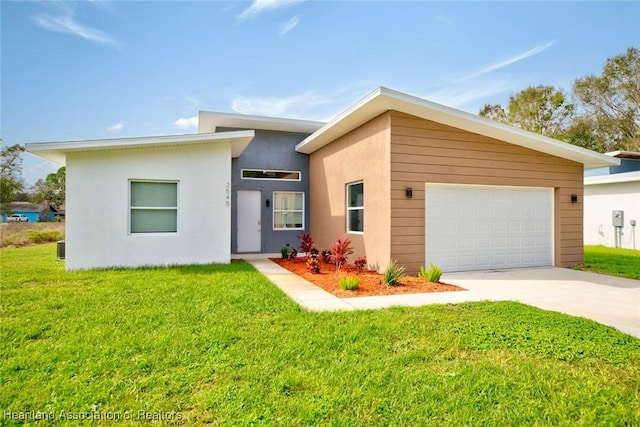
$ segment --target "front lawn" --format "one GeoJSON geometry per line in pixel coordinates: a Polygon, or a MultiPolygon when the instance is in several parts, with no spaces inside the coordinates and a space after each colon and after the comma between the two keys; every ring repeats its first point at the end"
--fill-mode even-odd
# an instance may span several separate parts
{"type": "Polygon", "coordinates": [[[196,425],[452,425],[638,425],[640,421],[640,340],[591,321],[554,313],[511,302],[446,305],[355,312],[313,313],[304,311],[246,263],[152,269],[116,270],[64,273],[62,262],[55,260],[55,244],[0,251],[2,267],[0,337],[0,417],[2,425],[23,424],[18,415],[97,418],[119,417],[125,424],[145,423],[152,419],[196,425]]]}
{"type": "Polygon", "coordinates": [[[613,248],[602,246],[588,245],[584,247],[584,264],[575,268],[580,270],[606,274],[634,279],[640,279],[640,250],[613,248]]]}

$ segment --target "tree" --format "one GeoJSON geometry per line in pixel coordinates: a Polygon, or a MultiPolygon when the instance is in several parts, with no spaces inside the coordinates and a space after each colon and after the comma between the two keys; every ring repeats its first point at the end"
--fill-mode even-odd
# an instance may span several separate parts
{"type": "Polygon", "coordinates": [[[605,147],[607,151],[621,149],[640,150],[640,49],[629,47],[625,53],[608,59],[605,63],[601,76],[591,75],[574,80],[573,92],[584,110],[584,116],[592,118],[593,131],[604,138],[605,147]]]}
{"type": "Polygon", "coordinates": [[[33,186],[31,190],[33,197],[33,201],[36,203],[43,203],[45,206],[45,218],[49,217],[50,206],[53,205],[59,207],[65,203],[66,193],[65,187],[66,185],[66,169],[64,166],[59,168],[57,172],[48,174],[45,179],[39,179],[33,186]]]}
{"type": "Polygon", "coordinates": [[[568,99],[564,92],[551,86],[540,85],[535,87],[531,86],[510,97],[506,110],[501,105],[485,105],[480,111],[479,115],[485,117],[518,127],[525,130],[556,138],[562,138],[570,125],[574,116],[575,106],[568,99]]]}
{"type": "Polygon", "coordinates": [[[9,213],[11,203],[15,200],[16,193],[23,189],[23,185],[20,176],[22,172],[22,160],[21,155],[24,151],[24,147],[17,144],[12,146],[2,148],[0,152],[0,210],[4,213],[9,213]]]}

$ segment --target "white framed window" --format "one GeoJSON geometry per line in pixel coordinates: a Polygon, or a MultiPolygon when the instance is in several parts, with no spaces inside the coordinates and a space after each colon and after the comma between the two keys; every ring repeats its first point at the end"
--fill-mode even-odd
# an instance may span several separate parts
{"type": "Polygon", "coordinates": [[[304,192],[273,192],[273,230],[304,230],[304,192]]]}
{"type": "Polygon", "coordinates": [[[178,181],[154,181],[130,180],[130,213],[129,230],[130,234],[149,233],[177,233],[178,193],[178,181]]]}
{"type": "Polygon", "coordinates": [[[347,210],[346,214],[347,218],[347,232],[352,233],[363,233],[364,229],[364,185],[363,181],[347,184],[347,210]]]}
{"type": "Polygon", "coordinates": [[[301,171],[271,170],[243,169],[241,171],[241,179],[277,180],[282,181],[301,181],[301,171]]]}

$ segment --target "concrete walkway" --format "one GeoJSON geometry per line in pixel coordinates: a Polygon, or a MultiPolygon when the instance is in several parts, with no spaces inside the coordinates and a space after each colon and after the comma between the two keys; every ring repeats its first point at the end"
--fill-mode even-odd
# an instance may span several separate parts
{"type": "Polygon", "coordinates": [[[508,300],[521,302],[536,307],[591,319],[640,338],[640,281],[553,267],[471,272],[445,273],[441,281],[462,287],[468,291],[345,298],[339,298],[303,279],[266,258],[246,259],[292,299],[303,307],[312,311],[322,311],[376,309],[394,306],[415,306],[489,300],[496,301],[508,300]]]}

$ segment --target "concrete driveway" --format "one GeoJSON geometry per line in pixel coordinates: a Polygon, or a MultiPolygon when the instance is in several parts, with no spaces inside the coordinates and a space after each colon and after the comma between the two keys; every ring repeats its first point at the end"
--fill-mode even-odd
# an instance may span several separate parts
{"type": "Polygon", "coordinates": [[[600,323],[611,326],[640,338],[640,280],[627,279],[561,268],[530,268],[495,271],[483,271],[448,273],[443,275],[442,281],[460,286],[477,295],[481,295],[490,300],[513,300],[544,309],[592,319],[600,323]]]}

